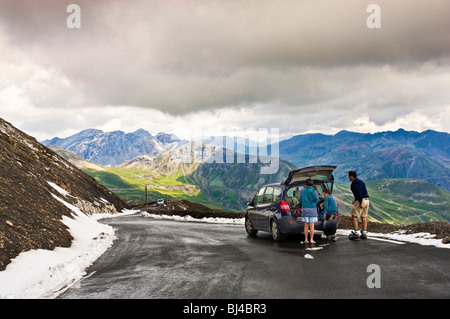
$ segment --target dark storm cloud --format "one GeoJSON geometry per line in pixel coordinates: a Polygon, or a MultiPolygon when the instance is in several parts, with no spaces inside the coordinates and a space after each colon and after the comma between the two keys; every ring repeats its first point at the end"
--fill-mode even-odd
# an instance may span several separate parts
{"type": "MultiPolygon", "coordinates": [[[[22,51],[24,60],[31,60],[44,68],[50,68],[66,81],[62,95],[73,89],[77,96],[70,106],[99,105],[129,105],[157,109],[174,115],[231,107],[254,107],[270,113],[273,105],[286,112],[352,112],[356,109],[370,116],[377,124],[421,108],[425,102],[435,101],[433,105],[448,107],[449,95],[442,80],[448,78],[450,62],[450,18],[450,2],[445,0],[424,1],[420,0],[376,1],[381,9],[381,29],[367,29],[367,6],[375,1],[348,0],[338,1],[251,0],[169,1],[48,1],[2,1],[0,13],[0,33],[9,45],[22,51]],[[66,28],[67,5],[73,2],[81,6],[81,30],[66,28]]],[[[38,99],[31,87],[29,93],[41,107],[62,103],[55,92],[48,95],[52,100],[46,104],[45,93],[38,99]]]]}

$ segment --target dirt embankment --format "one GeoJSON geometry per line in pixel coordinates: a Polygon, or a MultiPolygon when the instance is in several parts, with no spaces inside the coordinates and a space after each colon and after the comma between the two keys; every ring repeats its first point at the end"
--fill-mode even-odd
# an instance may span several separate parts
{"type": "MultiPolygon", "coordinates": [[[[185,200],[171,200],[166,202],[165,206],[156,206],[156,202],[148,203],[148,212],[153,214],[162,215],[167,215],[171,216],[175,215],[182,216],[186,216],[188,215],[194,218],[214,217],[225,218],[243,218],[245,214],[238,212],[229,212],[210,208],[203,205],[185,200]]],[[[132,208],[136,209],[145,210],[145,205],[140,205],[132,208]]]]}
{"type": "Polygon", "coordinates": [[[103,212],[108,213],[126,208],[126,204],[119,198],[95,180],[40,143],[34,138],[26,134],[0,118],[0,271],[4,270],[9,263],[22,252],[34,249],[43,249],[52,250],[57,247],[70,247],[73,238],[67,227],[62,221],[63,216],[72,217],[72,211],[57,198],[62,199],[68,203],[76,206],[84,212],[89,213],[103,212]]]}

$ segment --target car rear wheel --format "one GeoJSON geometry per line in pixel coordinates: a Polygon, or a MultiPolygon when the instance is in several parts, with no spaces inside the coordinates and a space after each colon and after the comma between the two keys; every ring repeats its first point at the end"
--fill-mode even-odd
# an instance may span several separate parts
{"type": "Polygon", "coordinates": [[[328,237],[329,236],[335,235],[336,234],[336,230],[338,229],[334,228],[328,228],[330,229],[325,229],[323,230],[324,234],[328,237]]]}
{"type": "Polygon", "coordinates": [[[245,219],[245,228],[248,234],[248,235],[252,236],[256,236],[256,235],[258,232],[259,231],[254,229],[252,224],[249,218],[247,216],[245,219]]]}
{"type": "Polygon", "coordinates": [[[279,241],[283,239],[284,237],[282,233],[281,233],[279,228],[275,220],[272,220],[271,224],[271,228],[272,236],[274,240],[275,241],[279,241]]]}

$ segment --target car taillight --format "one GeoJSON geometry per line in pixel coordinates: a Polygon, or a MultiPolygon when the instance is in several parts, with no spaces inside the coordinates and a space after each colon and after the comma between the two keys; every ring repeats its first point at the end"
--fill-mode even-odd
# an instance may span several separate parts
{"type": "Polygon", "coordinates": [[[290,212],[290,208],[288,203],[286,201],[282,200],[280,200],[280,208],[282,212],[290,212]]]}

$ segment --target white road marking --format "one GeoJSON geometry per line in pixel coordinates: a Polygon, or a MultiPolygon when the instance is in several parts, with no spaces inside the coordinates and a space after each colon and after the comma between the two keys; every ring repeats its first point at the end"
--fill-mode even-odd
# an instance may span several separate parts
{"type": "Polygon", "coordinates": [[[406,244],[405,242],[401,242],[387,239],[381,238],[372,237],[368,236],[367,239],[379,240],[380,241],[388,242],[401,245],[406,244]]]}

